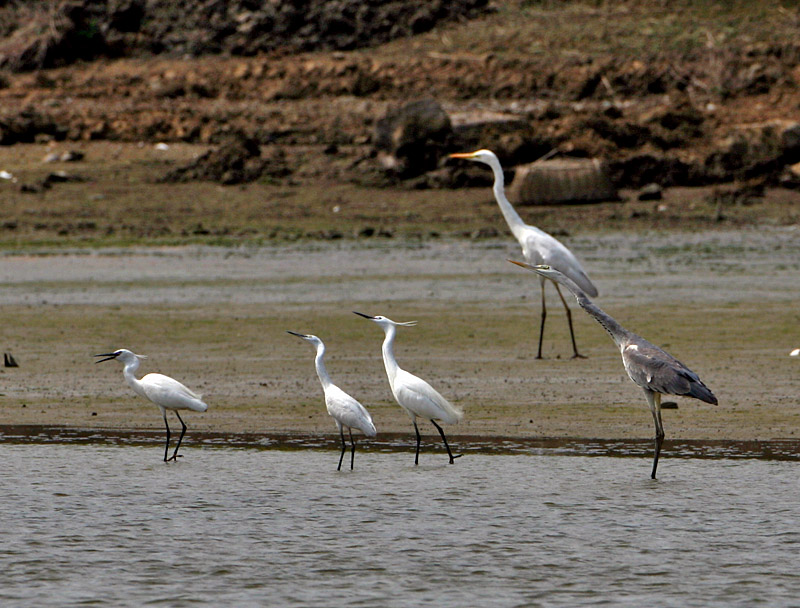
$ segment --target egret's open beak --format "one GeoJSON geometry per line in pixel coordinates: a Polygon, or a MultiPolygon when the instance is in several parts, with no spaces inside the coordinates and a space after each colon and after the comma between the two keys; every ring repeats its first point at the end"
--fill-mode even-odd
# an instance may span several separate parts
{"type": "Polygon", "coordinates": [[[352,311],[353,313],[362,317],[370,320],[374,320],[375,317],[361,313],[356,311],[352,311]]]}
{"type": "Polygon", "coordinates": [[[450,158],[467,159],[471,159],[474,155],[474,153],[453,153],[449,155],[450,158]]]}
{"type": "Polygon", "coordinates": [[[93,356],[98,357],[106,357],[106,358],[96,361],[96,363],[112,360],[117,358],[118,354],[114,353],[109,353],[105,354],[98,354],[93,356]]]}
{"type": "Polygon", "coordinates": [[[288,333],[295,336],[300,337],[304,339],[308,338],[308,335],[303,334],[296,332],[288,330],[286,330],[287,332],[288,333]]]}

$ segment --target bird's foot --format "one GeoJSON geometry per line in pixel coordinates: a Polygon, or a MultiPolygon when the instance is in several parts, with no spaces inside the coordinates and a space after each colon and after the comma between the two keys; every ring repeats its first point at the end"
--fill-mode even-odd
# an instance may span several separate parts
{"type": "Polygon", "coordinates": [[[571,358],[572,359],[577,359],[575,358],[583,359],[587,359],[588,357],[579,353],[575,352],[571,358]]]}
{"type": "Polygon", "coordinates": [[[462,454],[457,454],[452,456],[451,457],[449,463],[452,464],[454,464],[454,459],[459,458],[463,456],[462,454]]]}

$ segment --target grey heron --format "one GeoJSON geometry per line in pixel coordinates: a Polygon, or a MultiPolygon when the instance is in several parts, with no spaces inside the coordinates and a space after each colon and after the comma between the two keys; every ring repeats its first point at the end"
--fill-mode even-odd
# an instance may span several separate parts
{"type": "Polygon", "coordinates": [[[623,327],[616,320],[596,306],[576,283],[557,270],[546,265],[535,265],[509,260],[513,263],[563,285],[572,292],[580,306],[606,329],[620,350],[624,367],[630,379],[643,390],[654,420],[656,430],[654,459],[651,478],[655,479],[659,456],[665,434],[663,428],[661,416],[661,394],[668,394],[695,398],[717,406],[718,401],[712,392],[700,379],[697,374],[662,349],[623,327]]]}

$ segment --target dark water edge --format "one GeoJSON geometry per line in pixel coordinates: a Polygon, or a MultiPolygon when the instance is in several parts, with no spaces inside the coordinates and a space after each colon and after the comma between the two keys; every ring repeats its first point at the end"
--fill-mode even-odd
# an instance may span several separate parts
{"type": "MultiPolygon", "coordinates": [[[[611,439],[560,437],[490,437],[474,435],[455,435],[449,440],[453,451],[464,454],[503,455],[525,454],[534,455],[636,457],[652,455],[653,439],[611,439]]],[[[164,445],[164,431],[154,429],[80,428],[38,425],[0,425],[0,444],[52,444],[141,446],[164,445]]],[[[665,439],[662,456],[677,458],[722,459],[754,459],[772,461],[800,461],[800,439],[747,440],[701,439],[665,439]]],[[[183,447],[225,448],[267,450],[339,450],[341,445],[338,435],[299,433],[237,433],[188,431],[184,439],[183,447]]],[[[357,435],[356,440],[358,451],[373,451],[386,453],[414,451],[413,434],[383,433],[377,438],[371,440],[357,435]]],[[[439,437],[424,436],[421,450],[427,451],[442,451],[439,437]]]]}

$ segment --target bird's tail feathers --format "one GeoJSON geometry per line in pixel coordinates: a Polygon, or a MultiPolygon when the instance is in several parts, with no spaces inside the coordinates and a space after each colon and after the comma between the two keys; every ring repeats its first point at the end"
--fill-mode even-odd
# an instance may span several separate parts
{"type": "Polygon", "coordinates": [[[567,275],[571,279],[590,297],[597,297],[599,292],[597,288],[583,271],[579,269],[575,269],[567,275]]]}
{"type": "Polygon", "coordinates": [[[689,396],[696,398],[704,402],[715,405],[719,405],[717,399],[710,389],[703,384],[697,382],[692,384],[689,396]]]}
{"type": "Polygon", "coordinates": [[[456,424],[464,417],[464,413],[462,409],[445,400],[443,407],[445,410],[445,414],[438,419],[445,424],[456,424]]]}
{"type": "Polygon", "coordinates": [[[208,410],[208,405],[202,399],[202,395],[193,395],[194,399],[194,403],[189,407],[194,411],[200,412],[204,412],[208,410]]]}

